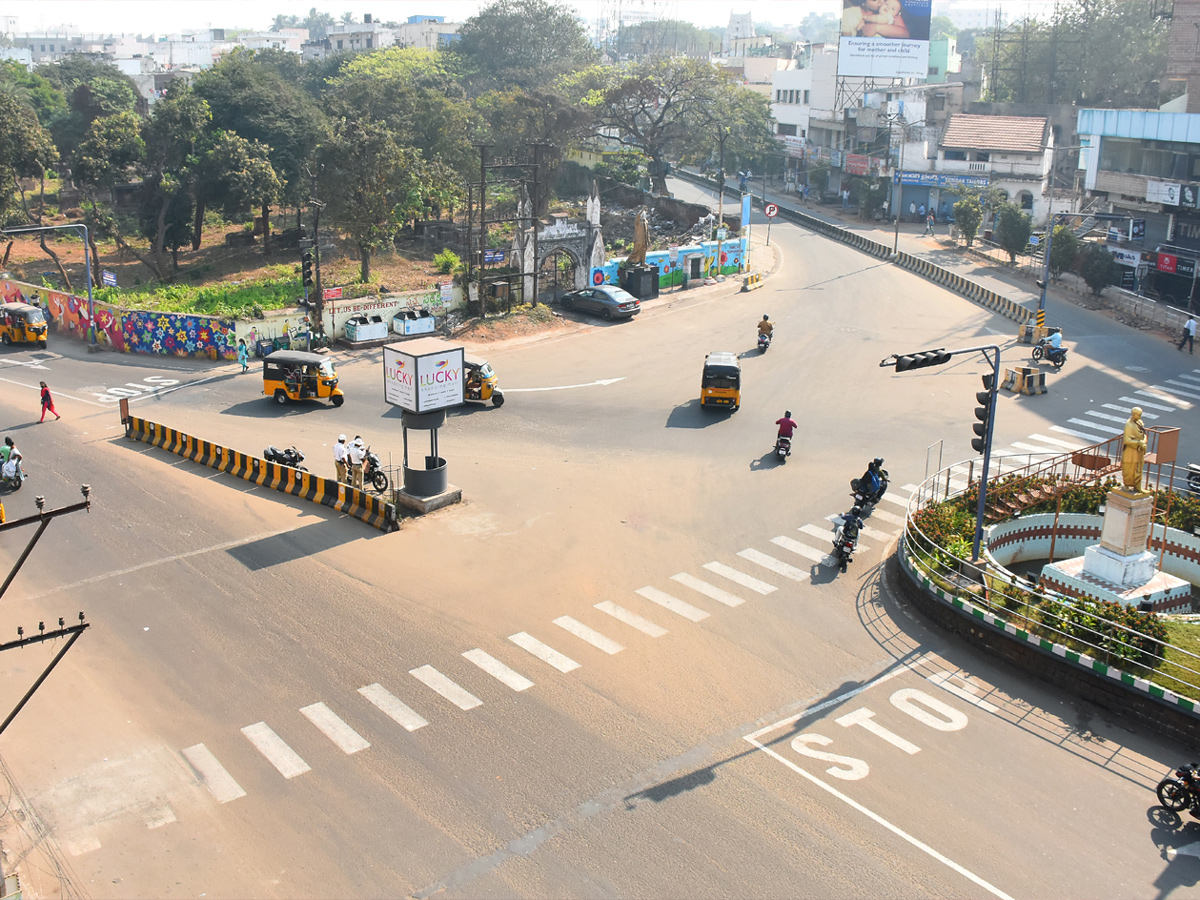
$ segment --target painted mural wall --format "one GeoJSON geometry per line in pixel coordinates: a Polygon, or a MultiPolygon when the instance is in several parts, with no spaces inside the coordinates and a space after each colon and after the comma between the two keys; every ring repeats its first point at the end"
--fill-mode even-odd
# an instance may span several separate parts
{"type": "MultiPolygon", "coordinates": [[[[677,248],[676,264],[672,265],[669,251],[647,251],[645,264],[659,267],[659,287],[667,287],[682,284],[685,280],[686,260],[697,255],[701,257],[702,278],[717,274],[717,255],[719,246],[721,256],[719,272],[728,275],[742,272],[748,249],[748,237],[730,237],[722,242],[712,241],[677,248]]],[[[596,285],[606,284],[619,286],[618,268],[624,263],[624,258],[607,260],[606,265],[591,267],[591,284],[596,285]]]]}

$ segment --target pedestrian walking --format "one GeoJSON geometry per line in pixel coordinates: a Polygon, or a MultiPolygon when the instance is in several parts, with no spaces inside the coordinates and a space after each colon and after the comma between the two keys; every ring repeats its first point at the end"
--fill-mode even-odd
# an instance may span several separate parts
{"type": "Polygon", "coordinates": [[[910,202],[909,211],[911,221],[915,222],[916,220],[917,208],[914,200],[913,202],[910,202]]]}
{"type": "Polygon", "coordinates": [[[931,210],[926,217],[926,230],[924,234],[930,235],[934,234],[935,218],[931,210]]]}
{"type": "Polygon", "coordinates": [[[343,483],[347,481],[347,439],[345,434],[340,434],[333,449],[333,456],[335,464],[336,474],[336,480],[343,483]]]}
{"type": "Polygon", "coordinates": [[[42,411],[39,423],[43,422],[47,411],[53,413],[56,420],[62,418],[55,409],[52,396],[46,382],[40,381],[41,405],[42,411]]]}
{"type": "Polygon", "coordinates": [[[1183,329],[1183,333],[1177,348],[1182,352],[1183,346],[1186,342],[1189,346],[1189,353],[1194,353],[1194,340],[1197,324],[1194,315],[1190,315],[1183,329]]]}
{"type": "Polygon", "coordinates": [[[355,440],[349,446],[347,451],[350,471],[350,482],[352,486],[361,490],[363,486],[363,464],[365,457],[365,446],[361,436],[356,436],[355,440]]]}
{"type": "Polygon", "coordinates": [[[242,374],[246,373],[248,369],[249,355],[249,349],[244,339],[239,339],[237,351],[237,358],[242,367],[242,374]]]}

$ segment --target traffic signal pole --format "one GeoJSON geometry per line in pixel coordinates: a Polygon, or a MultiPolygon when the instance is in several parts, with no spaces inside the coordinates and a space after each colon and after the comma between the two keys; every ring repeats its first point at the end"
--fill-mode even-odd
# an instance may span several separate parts
{"type": "Polygon", "coordinates": [[[974,563],[978,565],[981,556],[988,476],[990,466],[997,395],[999,386],[1000,350],[999,345],[981,345],[953,350],[938,349],[907,354],[893,354],[880,362],[880,368],[894,366],[897,373],[925,367],[943,365],[957,355],[980,352],[992,366],[992,373],[982,376],[984,390],[976,393],[976,401],[981,405],[975,409],[976,424],[972,427],[976,436],[971,442],[972,449],[983,453],[983,462],[976,513],[976,524],[972,551],[974,563]]]}

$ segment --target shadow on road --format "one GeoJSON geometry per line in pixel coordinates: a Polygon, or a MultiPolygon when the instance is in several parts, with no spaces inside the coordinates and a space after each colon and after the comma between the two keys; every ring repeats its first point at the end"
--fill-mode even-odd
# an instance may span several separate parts
{"type": "Polygon", "coordinates": [[[675,407],[671,411],[666,422],[666,428],[689,428],[698,429],[722,422],[727,421],[730,415],[722,410],[713,410],[702,407],[698,397],[675,407]]]}
{"type": "MultiPolygon", "coordinates": [[[[231,548],[226,552],[249,569],[255,571],[290,562],[351,542],[383,535],[379,531],[356,520],[344,517],[328,509],[330,519],[304,525],[290,531],[231,548]]],[[[305,503],[304,507],[296,506],[298,512],[311,512],[314,508],[313,504],[305,503]]],[[[280,498],[288,498],[286,494],[280,494],[280,498]]]]}
{"type": "Polygon", "coordinates": [[[773,448],[756,459],[752,460],[749,467],[751,471],[758,471],[779,468],[785,464],[779,460],[773,448]]]}
{"type": "Polygon", "coordinates": [[[219,414],[262,419],[279,419],[321,411],[331,411],[337,408],[323,401],[309,400],[279,404],[263,396],[252,400],[240,402],[221,410],[219,414]]]}

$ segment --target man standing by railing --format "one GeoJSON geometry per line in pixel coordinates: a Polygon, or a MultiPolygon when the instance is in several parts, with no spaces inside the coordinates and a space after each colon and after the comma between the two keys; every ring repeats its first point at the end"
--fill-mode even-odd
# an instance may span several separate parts
{"type": "Polygon", "coordinates": [[[1183,328],[1183,333],[1177,348],[1182,351],[1184,343],[1189,344],[1189,353],[1194,353],[1194,339],[1197,323],[1193,315],[1189,314],[1189,317],[1183,328]]]}

